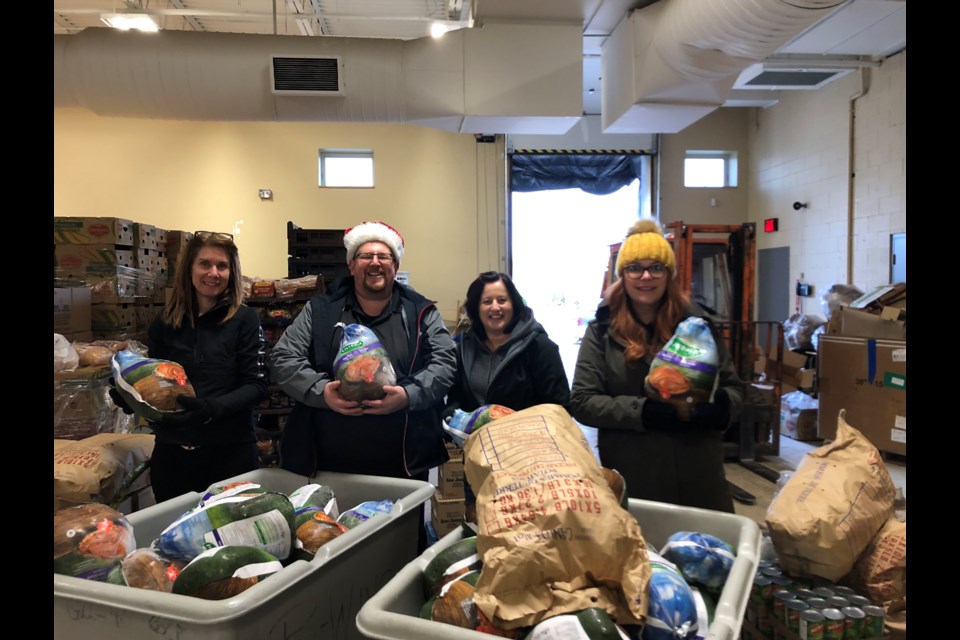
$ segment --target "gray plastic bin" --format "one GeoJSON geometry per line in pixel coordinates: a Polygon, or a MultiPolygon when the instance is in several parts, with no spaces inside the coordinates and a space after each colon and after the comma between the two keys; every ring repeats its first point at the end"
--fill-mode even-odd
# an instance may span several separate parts
{"type": "MultiPolygon", "coordinates": [[[[263,582],[228,600],[216,601],[115,585],[54,574],[54,637],[72,640],[79,638],[201,640],[241,639],[362,638],[355,626],[356,615],[365,600],[384,586],[388,579],[416,557],[420,514],[433,492],[433,486],[423,481],[324,472],[310,478],[275,468],[261,469],[223,481],[249,480],[286,494],[308,483],[326,484],[333,489],[341,512],[365,501],[390,499],[396,503],[390,513],[377,515],[322,547],[311,562],[297,560],[263,582]]],[[[189,493],[126,516],[133,527],[138,547],[146,547],[171,523],[198,503],[201,494],[189,493]]]]}
{"type": "MultiPolygon", "coordinates": [[[[737,556],[717,604],[715,615],[707,636],[708,640],[735,640],[738,636],[750,593],[750,588],[759,560],[761,534],[756,522],[743,516],[635,499],[629,499],[628,510],[638,520],[645,540],[660,549],[671,535],[679,531],[694,531],[713,535],[725,541],[736,550],[737,556]]],[[[406,566],[362,607],[357,617],[357,628],[365,637],[384,640],[489,640],[490,635],[442,623],[421,619],[418,615],[424,602],[422,576],[424,569],[436,555],[463,537],[459,529],[447,535],[406,566]]]]}

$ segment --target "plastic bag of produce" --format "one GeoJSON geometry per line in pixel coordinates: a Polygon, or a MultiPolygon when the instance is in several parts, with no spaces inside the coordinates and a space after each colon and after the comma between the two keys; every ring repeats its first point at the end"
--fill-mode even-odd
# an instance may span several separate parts
{"type": "Polygon", "coordinates": [[[386,350],[374,332],[368,328],[358,324],[337,323],[343,330],[339,351],[334,362],[335,378],[340,381],[339,393],[346,400],[359,401],[369,399],[379,399],[385,396],[383,385],[392,386],[396,384],[396,375],[386,350]]]}
{"type": "Polygon", "coordinates": [[[210,600],[223,600],[234,596],[248,589],[283,568],[280,561],[262,548],[238,545],[212,548],[199,555],[181,571],[173,586],[173,593],[192,596],[210,600]]]}
{"type": "Polygon", "coordinates": [[[717,590],[722,589],[735,559],[735,552],[731,546],[717,537],[705,533],[681,531],[671,535],[660,553],[666,559],[674,563],[688,582],[717,590]]]}
{"type": "Polygon", "coordinates": [[[674,335],[654,358],[645,381],[645,389],[648,396],[656,400],[675,404],[682,419],[688,417],[693,404],[708,401],[715,385],[719,357],[717,345],[708,322],[704,318],[690,317],[680,322],[674,335]]]}
{"type": "Polygon", "coordinates": [[[215,485],[211,487],[204,493],[197,506],[202,507],[211,504],[221,499],[233,496],[252,496],[267,492],[267,490],[260,485],[256,483],[248,481],[240,481],[219,485],[215,485]]]}
{"type": "Polygon", "coordinates": [[[293,508],[287,496],[273,491],[249,496],[230,496],[191,510],[183,515],[162,531],[152,545],[165,557],[189,562],[205,551],[215,547],[236,545],[261,547],[280,560],[287,560],[293,546],[295,517],[293,508]]]}
{"type": "Polygon", "coordinates": [[[349,529],[353,528],[365,521],[380,513],[390,513],[393,506],[393,501],[388,499],[381,501],[366,501],[342,513],[337,519],[338,523],[349,529]]]}
{"type": "Polygon", "coordinates": [[[299,511],[302,507],[318,507],[326,514],[335,518],[339,517],[339,512],[337,502],[333,491],[331,487],[325,485],[315,484],[310,484],[300,487],[289,494],[289,498],[295,509],[299,511]]]}
{"type": "Polygon", "coordinates": [[[600,608],[589,608],[573,614],[563,614],[546,619],[534,626],[523,640],[552,640],[569,638],[574,639],[605,640],[629,640],[630,637],[623,628],[616,624],[606,611],[600,608]]]}
{"type": "Polygon", "coordinates": [[[650,558],[651,575],[649,583],[649,597],[648,616],[641,635],[642,640],[693,640],[698,637],[699,619],[695,598],[692,590],[676,567],[658,555],[651,553],[650,558]]]}
{"type": "Polygon", "coordinates": [[[186,563],[180,561],[164,558],[154,550],[149,548],[141,548],[130,552],[113,571],[107,581],[136,588],[171,593],[174,583],[186,563]]]}
{"type": "Polygon", "coordinates": [[[471,412],[456,409],[451,417],[444,422],[443,428],[452,438],[455,444],[462,448],[465,441],[469,435],[492,420],[515,413],[513,409],[497,404],[491,404],[481,406],[471,412]]]}
{"type": "Polygon", "coordinates": [[[112,570],[118,566],[126,555],[136,548],[133,528],[122,513],[103,504],[91,503],[63,509],[54,513],[54,572],[90,580],[105,581],[112,570]]]}
{"type": "Polygon", "coordinates": [[[182,410],[175,401],[179,395],[195,396],[194,390],[188,379],[182,366],[172,361],[148,358],[128,350],[123,350],[114,355],[110,362],[116,389],[135,413],[150,421],[158,421],[163,414],[182,410]]]}

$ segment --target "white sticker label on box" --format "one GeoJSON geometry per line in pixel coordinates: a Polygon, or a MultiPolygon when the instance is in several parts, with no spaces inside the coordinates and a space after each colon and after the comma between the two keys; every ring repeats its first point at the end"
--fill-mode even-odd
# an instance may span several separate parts
{"type": "Polygon", "coordinates": [[[891,441],[906,444],[906,430],[896,429],[896,428],[891,430],[891,441]]]}
{"type": "Polygon", "coordinates": [[[895,416],[895,429],[901,429],[906,430],[906,416],[895,416]]]}
{"type": "Polygon", "coordinates": [[[906,347],[901,349],[894,349],[891,353],[892,361],[897,362],[906,362],[906,347]]]}

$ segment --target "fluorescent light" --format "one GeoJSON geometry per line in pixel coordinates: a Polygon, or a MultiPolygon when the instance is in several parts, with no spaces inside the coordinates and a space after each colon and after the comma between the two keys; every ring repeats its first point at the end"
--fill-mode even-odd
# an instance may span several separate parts
{"type": "Polygon", "coordinates": [[[439,38],[452,29],[452,27],[442,22],[433,22],[431,25],[431,30],[430,30],[432,38],[439,38]]]}
{"type": "Polygon", "coordinates": [[[107,25],[114,28],[122,30],[136,30],[152,32],[158,32],[159,28],[157,24],[150,15],[142,14],[125,13],[123,14],[101,14],[101,20],[107,25]]]}

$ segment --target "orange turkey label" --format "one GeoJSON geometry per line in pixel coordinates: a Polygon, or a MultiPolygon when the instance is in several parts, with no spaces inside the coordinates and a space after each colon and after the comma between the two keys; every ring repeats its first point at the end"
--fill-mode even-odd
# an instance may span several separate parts
{"type": "Polygon", "coordinates": [[[183,386],[187,385],[187,377],[183,368],[181,365],[175,363],[165,362],[160,362],[155,370],[157,375],[163,378],[176,381],[178,385],[183,386]]]}

